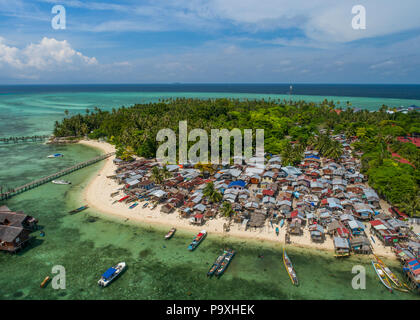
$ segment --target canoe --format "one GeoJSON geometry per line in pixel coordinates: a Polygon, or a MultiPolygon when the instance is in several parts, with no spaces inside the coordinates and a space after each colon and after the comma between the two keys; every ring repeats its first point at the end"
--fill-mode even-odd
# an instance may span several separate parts
{"type": "Polygon", "coordinates": [[[210,277],[215,273],[218,268],[219,270],[219,268],[221,264],[224,260],[225,257],[228,252],[229,251],[224,250],[224,252],[216,258],[215,262],[213,264],[210,268],[208,272],[207,271],[207,276],[210,277]]]}
{"type": "Polygon", "coordinates": [[[74,214],[82,211],[87,209],[88,207],[88,205],[83,205],[85,206],[82,206],[78,208],[68,212],[70,213],[68,214],[74,214]]]}
{"type": "Polygon", "coordinates": [[[50,278],[48,275],[42,282],[40,285],[41,288],[44,288],[47,284],[49,282],[50,278]]]}
{"type": "Polygon", "coordinates": [[[284,219],[283,218],[280,222],[280,227],[283,227],[284,223],[284,219]]]}
{"type": "Polygon", "coordinates": [[[176,230],[176,228],[172,228],[165,236],[165,239],[168,240],[175,234],[176,230]]]}
{"type": "Polygon", "coordinates": [[[277,237],[279,234],[279,229],[277,226],[275,230],[277,237]]]}
{"type": "Polygon", "coordinates": [[[285,250],[285,248],[283,248],[283,260],[286,270],[288,273],[291,280],[294,285],[298,286],[299,284],[295,269],[294,268],[290,259],[287,254],[285,250]]]}
{"type": "Polygon", "coordinates": [[[138,204],[138,202],[136,202],[128,207],[130,208],[128,209],[132,209],[135,208],[138,204]]]}
{"type": "Polygon", "coordinates": [[[129,198],[128,194],[127,196],[125,196],[118,200],[118,202],[121,202],[128,198],[129,198]]]}
{"type": "Polygon", "coordinates": [[[375,243],[376,243],[373,237],[374,236],[370,236],[374,244],[375,243]]]}
{"type": "Polygon", "coordinates": [[[381,282],[386,288],[392,292],[392,288],[390,283],[387,277],[384,272],[381,268],[380,265],[372,260],[371,262],[377,275],[381,282]]]}

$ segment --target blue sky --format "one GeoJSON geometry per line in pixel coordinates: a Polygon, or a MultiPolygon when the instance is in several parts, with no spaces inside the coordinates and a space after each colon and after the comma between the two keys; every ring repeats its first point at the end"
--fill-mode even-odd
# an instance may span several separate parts
{"type": "Polygon", "coordinates": [[[420,0],[391,1],[387,0],[177,0],[132,1],[128,0],[113,1],[104,0],[0,0],[0,84],[27,83],[160,83],[183,82],[218,83],[230,82],[267,83],[420,83],[420,0]],[[66,10],[66,30],[54,30],[51,25],[53,5],[63,5],[66,10]],[[366,30],[354,30],[351,23],[353,18],[352,9],[353,5],[363,5],[366,9],[366,30]]]}

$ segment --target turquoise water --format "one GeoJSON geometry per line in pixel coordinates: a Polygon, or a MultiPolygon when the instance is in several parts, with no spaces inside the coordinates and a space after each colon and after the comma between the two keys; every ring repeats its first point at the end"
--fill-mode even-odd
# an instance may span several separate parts
{"type": "MultiPolygon", "coordinates": [[[[192,233],[179,231],[171,241],[162,240],[167,229],[153,229],[145,225],[137,225],[111,220],[90,209],[75,215],[67,215],[68,211],[82,205],[82,191],[92,177],[96,175],[102,162],[65,176],[66,180],[72,181],[72,185],[57,186],[50,183],[24,193],[2,203],[14,210],[21,210],[39,219],[39,224],[45,232],[45,237],[40,237],[38,232],[34,233],[35,239],[29,247],[15,255],[0,252],[0,299],[420,299],[416,295],[397,292],[390,294],[379,282],[367,257],[352,257],[346,260],[336,260],[332,253],[305,249],[288,248],[288,252],[296,268],[301,284],[297,289],[292,285],[283,265],[281,257],[282,247],[280,243],[245,242],[241,240],[219,238],[211,235],[192,253],[186,249],[193,236],[192,233]],[[226,272],[220,279],[208,279],[205,274],[221,248],[229,245],[239,252],[226,272]],[[129,268],[120,278],[105,289],[99,288],[96,283],[102,273],[110,266],[124,260],[129,268]],[[48,275],[52,276],[51,268],[55,265],[63,265],[66,270],[66,290],[54,290],[50,284],[44,290],[39,287],[40,282],[48,275]],[[351,286],[352,268],[356,263],[365,266],[367,273],[367,290],[353,290],[351,286]],[[264,259],[257,258],[262,254],[264,259]]],[[[9,95],[0,95],[0,136],[50,133],[54,120],[62,119],[64,109],[82,113],[88,107],[98,106],[108,108],[159,99],[151,93],[143,94],[126,93],[110,94],[73,93],[75,94],[9,95]]],[[[51,146],[40,143],[28,143],[0,146],[0,185],[16,186],[101,154],[98,150],[79,145],[51,146]],[[46,159],[47,155],[58,152],[65,154],[64,158],[46,159]]],[[[401,276],[399,263],[389,262],[392,269],[401,276]]],[[[219,94],[205,94],[214,97],[219,94]]]]}

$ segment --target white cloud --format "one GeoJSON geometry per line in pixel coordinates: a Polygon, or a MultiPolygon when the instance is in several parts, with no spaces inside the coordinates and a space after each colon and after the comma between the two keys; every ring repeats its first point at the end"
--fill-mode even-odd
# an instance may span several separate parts
{"type": "Polygon", "coordinates": [[[88,57],[73,49],[69,43],[65,40],[61,41],[51,38],[44,37],[39,43],[32,43],[22,49],[6,45],[4,39],[0,37],[0,69],[3,67],[8,67],[28,71],[37,70],[48,71],[59,69],[73,68],[99,64],[95,57],[88,57]]]}

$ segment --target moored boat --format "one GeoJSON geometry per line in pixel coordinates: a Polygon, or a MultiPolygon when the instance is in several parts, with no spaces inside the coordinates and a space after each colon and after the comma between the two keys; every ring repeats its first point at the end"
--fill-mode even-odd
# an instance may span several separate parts
{"type": "Polygon", "coordinates": [[[223,260],[220,265],[215,272],[215,276],[220,277],[226,270],[236,253],[234,250],[227,250],[227,252],[225,255],[223,260]]]}
{"type": "Polygon", "coordinates": [[[165,235],[165,239],[168,240],[175,234],[176,230],[176,228],[171,228],[171,230],[165,235]]]}
{"type": "Polygon", "coordinates": [[[283,260],[286,270],[288,273],[291,280],[294,285],[298,286],[299,284],[296,272],[289,257],[288,256],[285,250],[285,248],[283,248],[283,260]]]}
{"type": "Polygon", "coordinates": [[[280,227],[283,227],[284,223],[284,219],[283,218],[280,222],[280,227]]]}
{"type": "Polygon", "coordinates": [[[50,280],[50,278],[48,275],[45,279],[44,277],[44,280],[41,282],[40,287],[43,288],[47,285],[50,280]]]}
{"type": "Polygon", "coordinates": [[[102,275],[100,280],[98,281],[98,285],[102,287],[105,287],[109,285],[115,278],[119,276],[126,267],[126,263],[125,262],[121,262],[116,265],[110,268],[102,275]]]}
{"type": "Polygon", "coordinates": [[[371,262],[377,275],[381,282],[388,290],[392,292],[392,288],[391,284],[388,279],[384,271],[382,270],[380,265],[378,264],[380,263],[375,262],[372,260],[371,262]]]}
{"type": "Polygon", "coordinates": [[[395,288],[395,289],[406,292],[407,290],[403,288],[403,286],[407,286],[402,282],[398,279],[398,278],[385,264],[380,258],[375,255],[374,255],[376,259],[377,262],[386,275],[392,282],[398,288],[395,288]]]}
{"type": "Polygon", "coordinates": [[[203,230],[199,232],[188,247],[188,250],[191,251],[192,251],[203,241],[207,234],[206,230],[203,230]]]}
{"type": "Polygon", "coordinates": [[[126,195],[128,196],[125,196],[119,199],[118,202],[122,202],[130,197],[131,196],[126,195]]]}
{"type": "Polygon", "coordinates": [[[53,185],[54,184],[63,185],[67,185],[71,184],[71,182],[66,180],[52,180],[53,185]]]}
{"type": "Polygon", "coordinates": [[[63,157],[64,155],[60,153],[55,153],[57,154],[53,154],[46,157],[48,158],[52,158],[63,157]]]}
{"type": "Polygon", "coordinates": [[[129,206],[129,209],[131,209],[135,208],[138,204],[138,202],[137,202],[133,203],[133,204],[129,206]]]}
{"type": "Polygon", "coordinates": [[[111,193],[110,196],[113,197],[117,196],[120,192],[118,191],[111,193]]]}
{"type": "Polygon", "coordinates": [[[277,226],[275,230],[277,237],[279,234],[279,229],[277,226]]]}
{"type": "Polygon", "coordinates": [[[220,266],[220,265],[224,259],[228,251],[224,250],[224,252],[216,258],[215,262],[213,264],[210,268],[208,272],[207,271],[207,276],[210,277],[213,275],[220,266]]]}
{"type": "Polygon", "coordinates": [[[149,202],[146,202],[143,206],[143,208],[146,208],[149,204],[149,202]]]}
{"type": "Polygon", "coordinates": [[[71,214],[74,214],[82,211],[87,209],[88,207],[88,205],[83,205],[85,206],[82,206],[74,210],[68,212],[71,214]]]}

